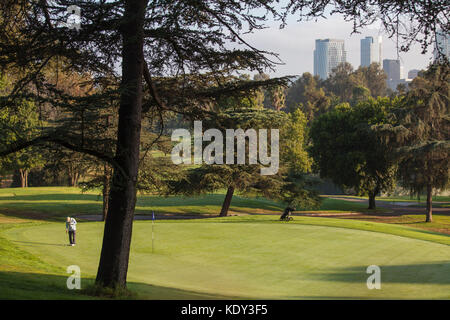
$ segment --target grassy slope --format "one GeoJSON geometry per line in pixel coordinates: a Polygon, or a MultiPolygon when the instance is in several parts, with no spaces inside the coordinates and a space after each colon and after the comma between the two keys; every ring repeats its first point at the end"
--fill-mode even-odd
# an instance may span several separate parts
{"type": "MultiPolygon", "coordinates": [[[[151,252],[150,221],[135,221],[129,276],[130,287],[143,298],[176,298],[180,299],[233,297],[252,298],[450,298],[450,247],[436,242],[450,244],[450,237],[400,226],[349,220],[305,217],[296,217],[295,221],[288,223],[279,222],[269,215],[188,221],[157,221],[156,228],[155,254],[151,252]],[[382,272],[382,290],[367,290],[365,283],[367,276],[365,270],[371,264],[380,265],[382,272]]],[[[0,233],[0,237],[20,252],[30,252],[24,258],[28,264],[49,273],[61,270],[74,263],[82,267],[83,285],[91,283],[97,267],[102,231],[102,223],[92,223],[79,224],[78,247],[62,247],[66,241],[62,223],[26,224],[17,225],[0,233]]],[[[50,286],[49,291],[63,292],[66,277],[61,273],[51,279],[42,279],[42,287],[50,286]]],[[[9,288],[15,285],[16,280],[22,285],[29,275],[28,270],[13,273],[14,282],[4,284],[2,280],[11,276],[8,272],[0,272],[0,285],[9,288]]],[[[26,295],[27,291],[22,289],[21,294],[26,295]]]]}
{"type": "MultiPolygon", "coordinates": [[[[101,214],[102,201],[99,194],[93,193],[81,194],[79,188],[59,187],[45,187],[41,188],[20,188],[0,189],[0,213],[6,212],[10,215],[23,217],[25,212],[28,216],[39,218],[43,216],[56,218],[76,214],[101,214]]],[[[215,215],[219,213],[225,194],[219,193],[189,198],[172,196],[167,198],[147,195],[139,196],[136,208],[136,214],[151,214],[151,212],[170,214],[196,214],[215,215]]],[[[282,204],[262,198],[248,198],[240,196],[234,196],[230,209],[231,213],[249,213],[256,214],[273,213],[280,214],[284,208],[282,204]]],[[[363,211],[367,208],[366,204],[349,202],[344,200],[324,199],[322,206],[318,211],[338,212],[363,211]]]]}
{"type": "MultiPolygon", "coordinates": [[[[81,194],[79,188],[57,187],[45,187],[43,188],[26,188],[0,189],[0,214],[6,214],[11,219],[15,217],[21,218],[26,217],[60,221],[68,215],[95,214],[101,214],[102,201],[99,195],[95,193],[81,194]]],[[[171,197],[165,198],[147,195],[139,195],[136,211],[137,214],[149,214],[153,211],[158,215],[163,214],[218,215],[225,195],[221,193],[189,198],[179,197],[171,197]]],[[[370,216],[374,211],[367,210],[367,204],[336,199],[325,198],[320,209],[304,213],[318,213],[323,214],[357,212],[367,213],[367,216],[355,216],[350,218],[380,222],[402,224],[413,227],[450,234],[450,215],[434,215],[433,223],[423,223],[424,215],[408,215],[393,218],[370,216]]],[[[234,196],[230,210],[230,214],[280,214],[284,208],[281,204],[262,198],[247,198],[239,196],[234,196]]],[[[380,209],[376,212],[384,213],[385,209],[380,209]]]]}
{"type": "MultiPolygon", "coordinates": [[[[419,199],[417,197],[413,197],[406,195],[402,196],[385,196],[376,198],[377,201],[382,201],[389,202],[394,204],[400,202],[405,202],[413,204],[415,206],[421,206],[426,207],[426,195],[422,195],[419,199]]],[[[433,196],[432,199],[434,207],[450,207],[450,196],[433,196]]],[[[348,196],[339,195],[338,197],[345,198],[345,197],[354,198],[359,198],[363,200],[368,200],[368,197],[348,196]]]]}
{"type": "Polygon", "coordinates": [[[415,214],[413,215],[391,216],[386,216],[364,215],[356,217],[349,216],[341,218],[350,219],[355,219],[363,221],[379,222],[384,223],[400,225],[416,228],[422,229],[424,232],[429,231],[442,233],[450,235],[450,215],[445,215],[433,214],[433,222],[431,223],[425,222],[425,215],[419,215],[415,214]]]}
{"type": "Polygon", "coordinates": [[[13,242],[1,236],[5,230],[13,228],[18,226],[8,224],[2,219],[3,224],[0,224],[0,299],[73,299],[82,298],[76,292],[65,290],[61,285],[61,281],[57,281],[62,279],[63,269],[43,261],[35,255],[31,254],[26,250],[21,249],[13,242]]]}

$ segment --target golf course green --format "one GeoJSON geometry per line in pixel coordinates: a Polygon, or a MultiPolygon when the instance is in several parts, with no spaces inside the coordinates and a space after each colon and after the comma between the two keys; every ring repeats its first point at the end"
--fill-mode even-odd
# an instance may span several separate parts
{"type": "MultiPolygon", "coordinates": [[[[152,247],[152,221],[135,221],[128,276],[129,288],[142,299],[218,299],[222,298],[281,299],[450,299],[450,236],[402,226],[344,219],[297,217],[291,222],[279,222],[277,216],[256,215],[251,216],[186,220],[157,220],[154,226],[154,242],[152,247]],[[366,283],[368,276],[366,270],[372,264],[381,268],[381,289],[368,290],[366,283]]],[[[31,222],[11,224],[0,229],[0,298],[90,298],[66,289],[66,268],[72,264],[81,268],[82,288],[92,285],[97,269],[102,242],[103,222],[79,222],[77,234],[77,247],[66,246],[67,241],[63,222],[31,222]]]]}

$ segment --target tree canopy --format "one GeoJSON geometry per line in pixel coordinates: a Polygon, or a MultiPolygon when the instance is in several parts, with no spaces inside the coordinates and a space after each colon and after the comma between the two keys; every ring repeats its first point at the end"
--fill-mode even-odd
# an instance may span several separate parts
{"type": "Polygon", "coordinates": [[[316,166],[320,171],[321,177],[328,178],[338,185],[347,188],[353,188],[359,195],[369,195],[369,209],[375,209],[375,196],[382,191],[389,191],[393,186],[395,175],[395,161],[391,160],[388,148],[372,127],[387,123],[388,113],[392,108],[393,102],[388,98],[369,99],[359,103],[352,107],[348,104],[337,105],[336,109],[321,116],[313,122],[310,133],[312,141],[311,151],[316,166]]]}
{"type": "Polygon", "coordinates": [[[449,96],[449,89],[450,77],[448,64],[433,64],[419,76],[415,78],[409,86],[410,90],[402,99],[396,110],[393,110],[392,116],[388,124],[379,126],[378,130],[383,134],[387,143],[391,149],[392,155],[399,163],[399,176],[403,184],[414,194],[419,194],[426,189],[427,195],[427,221],[432,221],[432,191],[438,189],[445,189],[449,184],[450,168],[449,170],[450,137],[449,96]]]}

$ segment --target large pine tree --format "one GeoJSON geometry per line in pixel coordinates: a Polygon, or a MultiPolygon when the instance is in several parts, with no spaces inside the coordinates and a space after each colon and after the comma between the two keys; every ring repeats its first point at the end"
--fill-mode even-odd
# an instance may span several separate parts
{"type": "Polygon", "coordinates": [[[390,125],[381,126],[379,131],[384,133],[387,142],[393,149],[393,154],[399,162],[398,173],[404,185],[410,189],[413,194],[420,194],[425,191],[427,196],[426,217],[426,222],[432,222],[432,195],[434,190],[445,189],[449,184],[450,171],[449,167],[450,151],[450,116],[449,111],[450,69],[447,63],[441,64],[437,63],[432,65],[415,78],[409,86],[410,90],[404,97],[400,103],[399,109],[394,113],[390,125]]]}

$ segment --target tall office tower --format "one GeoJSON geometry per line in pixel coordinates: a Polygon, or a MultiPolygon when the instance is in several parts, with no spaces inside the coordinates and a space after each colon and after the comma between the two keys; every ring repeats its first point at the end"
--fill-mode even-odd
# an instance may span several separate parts
{"type": "Polygon", "coordinates": [[[383,66],[382,60],[383,62],[382,55],[383,45],[382,36],[378,36],[378,62],[381,68],[382,64],[383,66]]]}
{"type": "Polygon", "coordinates": [[[439,57],[439,53],[440,53],[448,58],[446,59],[450,59],[450,43],[449,45],[450,39],[450,35],[439,30],[439,31],[436,32],[436,40],[434,52],[434,58],[436,61],[439,57]]]}
{"type": "Polygon", "coordinates": [[[387,76],[387,80],[386,80],[388,87],[395,91],[397,88],[398,84],[402,83],[406,84],[406,80],[402,78],[403,68],[401,65],[400,60],[396,59],[384,59],[383,62],[383,69],[385,72],[387,76]]]}
{"type": "Polygon", "coordinates": [[[368,67],[371,63],[375,62],[379,62],[377,60],[377,47],[373,37],[369,36],[360,40],[360,57],[361,61],[360,63],[362,67],[368,67]]]}
{"type": "Polygon", "coordinates": [[[328,39],[316,39],[315,43],[314,58],[314,75],[318,75],[322,79],[327,79],[332,70],[341,63],[346,62],[346,53],[345,49],[344,40],[328,39]]]}
{"type": "Polygon", "coordinates": [[[401,65],[400,60],[394,59],[384,59],[383,62],[383,69],[387,75],[387,80],[400,80],[401,78],[401,65]]]}

